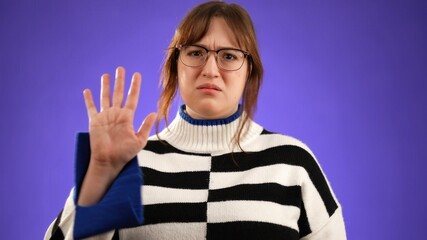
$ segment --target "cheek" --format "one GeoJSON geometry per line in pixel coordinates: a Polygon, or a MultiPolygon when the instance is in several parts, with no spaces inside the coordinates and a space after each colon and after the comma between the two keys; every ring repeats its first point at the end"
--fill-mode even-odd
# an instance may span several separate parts
{"type": "Polygon", "coordinates": [[[193,69],[182,65],[182,63],[179,63],[178,66],[177,71],[178,69],[178,82],[185,85],[187,84],[191,84],[195,79],[197,75],[193,69]]]}
{"type": "Polygon", "coordinates": [[[180,91],[182,92],[185,89],[182,89],[182,85],[183,86],[187,85],[185,84],[187,80],[187,75],[180,63],[179,63],[177,68],[178,74],[178,86],[180,91]]]}
{"type": "Polygon", "coordinates": [[[182,66],[178,65],[178,88],[180,92],[181,97],[184,99],[189,98],[193,91],[195,84],[196,74],[192,70],[185,66],[182,66]]]}
{"type": "Polygon", "coordinates": [[[240,76],[234,75],[236,76],[230,76],[228,87],[228,97],[232,102],[239,101],[239,100],[242,96],[245,86],[246,81],[243,75],[238,75],[240,76]]]}
{"type": "Polygon", "coordinates": [[[234,75],[233,81],[234,79],[233,85],[234,83],[234,90],[235,88],[237,92],[238,91],[243,92],[244,89],[247,81],[247,74],[246,70],[241,72],[239,72],[235,77],[234,75]]]}

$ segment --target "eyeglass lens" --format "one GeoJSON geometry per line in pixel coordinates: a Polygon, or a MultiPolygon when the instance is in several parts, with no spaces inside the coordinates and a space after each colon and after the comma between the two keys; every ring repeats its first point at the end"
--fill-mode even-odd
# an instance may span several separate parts
{"type": "MultiPolygon", "coordinates": [[[[244,62],[246,56],[244,52],[236,49],[219,49],[216,59],[219,67],[225,70],[236,70],[240,69],[244,62]]],[[[188,66],[193,67],[197,67],[201,66],[207,62],[208,56],[208,51],[204,48],[197,46],[185,46],[180,49],[181,53],[180,56],[182,63],[188,66]]]]}

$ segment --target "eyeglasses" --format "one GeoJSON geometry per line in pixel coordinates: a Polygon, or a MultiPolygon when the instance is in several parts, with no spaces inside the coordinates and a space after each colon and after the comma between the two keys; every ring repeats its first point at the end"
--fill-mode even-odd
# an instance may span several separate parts
{"type": "Polygon", "coordinates": [[[206,63],[210,52],[215,52],[216,54],[215,59],[220,69],[230,71],[235,71],[240,69],[243,65],[245,60],[251,53],[238,49],[230,48],[226,48],[215,50],[210,50],[204,47],[196,45],[180,46],[176,47],[180,52],[179,58],[184,65],[191,67],[200,67],[206,63]]]}

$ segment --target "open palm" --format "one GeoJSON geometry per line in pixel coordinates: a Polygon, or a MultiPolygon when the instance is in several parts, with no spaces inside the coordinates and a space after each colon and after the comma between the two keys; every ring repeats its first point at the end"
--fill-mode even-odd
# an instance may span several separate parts
{"type": "Polygon", "coordinates": [[[124,83],[125,71],[122,67],[118,67],[116,71],[116,78],[112,98],[110,96],[110,77],[107,73],[102,76],[101,93],[100,105],[101,105],[100,111],[98,112],[94,103],[91,92],[88,89],[84,91],[84,96],[89,119],[89,128],[91,148],[91,161],[96,161],[90,164],[93,164],[120,169],[129,161],[146,145],[148,137],[156,116],[154,113],[149,114],[136,132],[133,125],[134,116],[138,101],[141,83],[141,76],[138,72],[133,75],[131,84],[125,104],[123,106],[124,96],[124,83]]]}

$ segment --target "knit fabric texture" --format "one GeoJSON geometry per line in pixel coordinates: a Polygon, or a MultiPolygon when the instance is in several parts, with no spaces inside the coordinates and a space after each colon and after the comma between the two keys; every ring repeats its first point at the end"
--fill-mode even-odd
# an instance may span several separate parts
{"type": "Polygon", "coordinates": [[[119,204],[110,206],[104,211],[101,206],[94,206],[91,214],[99,218],[84,215],[86,219],[97,219],[89,223],[81,218],[80,207],[76,207],[73,197],[77,194],[74,189],[61,213],[48,229],[45,239],[76,239],[93,236],[87,239],[142,239],[146,240],[159,239],[179,240],[198,239],[324,239],[339,240],[346,239],[344,223],[340,206],[323,172],[313,154],[307,146],[297,139],[265,130],[261,126],[250,120],[240,140],[240,146],[235,144],[235,134],[242,118],[240,111],[226,119],[204,121],[193,119],[186,114],[184,105],[169,126],[156,136],[151,136],[146,146],[129,167],[134,170],[123,171],[116,181],[125,182],[116,189],[110,189],[104,200],[119,204]],[[135,174],[136,169],[142,178],[139,187],[130,186],[124,178],[130,179],[127,174],[135,174]],[[111,217],[108,213],[114,207],[118,207],[111,217]],[[85,226],[84,235],[78,227],[85,226]],[[129,200],[129,204],[124,204],[123,198],[129,200]],[[120,220],[120,216],[124,216],[125,220],[120,220]],[[142,202],[142,207],[135,207],[142,202]]]}

